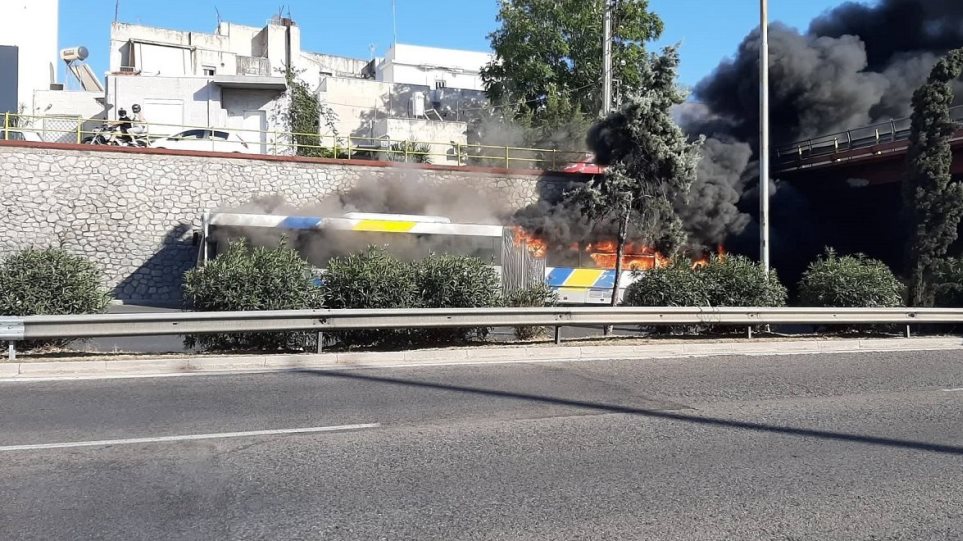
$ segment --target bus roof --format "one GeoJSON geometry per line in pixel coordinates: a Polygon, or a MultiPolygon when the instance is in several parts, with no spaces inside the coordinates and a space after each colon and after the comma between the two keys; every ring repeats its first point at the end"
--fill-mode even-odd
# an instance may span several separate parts
{"type": "Polygon", "coordinates": [[[398,219],[380,219],[392,215],[381,215],[377,218],[355,218],[343,217],[333,218],[314,216],[254,214],[239,213],[211,213],[208,222],[209,226],[230,227],[258,227],[291,230],[330,230],[386,233],[489,237],[503,237],[504,227],[499,225],[442,223],[439,222],[412,220],[410,216],[395,215],[398,219]]]}

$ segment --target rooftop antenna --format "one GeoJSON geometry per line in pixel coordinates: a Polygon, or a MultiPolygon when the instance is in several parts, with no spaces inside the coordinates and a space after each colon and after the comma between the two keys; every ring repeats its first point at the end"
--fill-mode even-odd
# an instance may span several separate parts
{"type": "Polygon", "coordinates": [[[114,23],[117,23],[119,19],[120,1],[121,0],[115,0],[115,6],[114,23]]]}
{"type": "Polygon", "coordinates": [[[216,5],[214,8],[215,10],[217,22],[217,26],[219,29],[222,22],[222,20],[221,15],[216,5]]]}

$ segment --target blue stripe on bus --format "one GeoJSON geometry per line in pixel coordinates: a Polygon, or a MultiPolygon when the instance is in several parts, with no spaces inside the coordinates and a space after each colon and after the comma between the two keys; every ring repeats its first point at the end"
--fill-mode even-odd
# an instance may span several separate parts
{"type": "Polygon", "coordinates": [[[615,284],[615,270],[608,270],[597,280],[593,286],[593,288],[607,288],[611,289],[615,284]]]}
{"type": "Polygon", "coordinates": [[[318,217],[302,216],[287,216],[278,226],[279,228],[288,229],[313,229],[323,221],[323,219],[318,217]]]}
{"type": "Polygon", "coordinates": [[[575,270],[571,268],[553,268],[550,272],[546,279],[546,283],[551,287],[563,287],[567,279],[575,270]]]}

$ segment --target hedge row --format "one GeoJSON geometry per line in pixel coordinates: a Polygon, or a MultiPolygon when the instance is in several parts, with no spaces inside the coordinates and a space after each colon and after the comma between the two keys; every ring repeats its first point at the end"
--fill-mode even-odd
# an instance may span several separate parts
{"type": "MultiPolygon", "coordinates": [[[[476,258],[450,255],[433,255],[416,262],[401,262],[382,248],[371,247],[359,253],[331,259],[320,281],[313,276],[307,263],[285,244],[274,248],[252,247],[243,242],[235,242],[220,256],[205,266],[188,272],[185,281],[185,298],[190,308],[201,311],[225,310],[296,309],[495,307],[525,299],[529,305],[544,305],[551,300],[551,292],[544,287],[518,292],[506,300],[502,298],[500,279],[495,269],[476,258]]],[[[401,347],[416,344],[460,343],[487,338],[488,328],[455,328],[451,329],[391,330],[363,330],[332,333],[331,337],[341,346],[368,346],[401,347]]],[[[317,336],[303,333],[252,333],[241,335],[209,335],[187,338],[187,345],[207,349],[262,349],[267,350],[308,348],[316,346],[317,336]]],[[[519,335],[527,335],[532,330],[520,328],[519,335]]]]}
{"type": "MultiPolygon", "coordinates": [[[[184,291],[189,307],[203,311],[333,308],[375,308],[541,306],[554,304],[554,294],[544,285],[502,296],[496,271],[476,258],[436,254],[415,263],[403,263],[378,247],[331,261],[320,282],[297,252],[283,244],[274,248],[253,247],[239,241],[207,266],[187,272],[184,291]]],[[[711,258],[707,264],[695,267],[681,259],[642,275],[627,289],[623,304],[635,306],[785,306],[788,294],[773,270],[767,275],[759,265],[742,256],[731,255],[711,258]]],[[[102,275],[92,262],[59,249],[28,249],[0,259],[0,315],[67,314],[103,312],[111,297],[102,288],[102,275]]],[[[798,285],[800,306],[900,306],[904,287],[883,263],[860,255],[842,257],[829,250],[809,266],[798,285]]],[[[382,330],[343,332],[334,337],[346,346],[397,346],[462,342],[487,337],[489,328],[429,330],[382,330]]],[[[251,333],[235,335],[209,335],[187,338],[188,345],[209,349],[293,349],[313,347],[317,336],[310,333],[251,333]]],[[[947,260],[936,275],[938,305],[963,307],[963,260],[947,260]]],[[[518,338],[531,339],[544,330],[537,328],[517,328],[518,338]]]]}
{"type": "MultiPolygon", "coordinates": [[[[786,304],[787,291],[772,269],[767,276],[760,265],[742,255],[713,256],[705,265],[693,266],[689,261],[680,259],[674,261],[665,267],[648,271],[637,279],[626,291],[624,303],[633,306],[782,306],[786,304]]],[[[833,250],[828,250],[810,265],[799,281],[799,306],[872,307],[900,306],[903,298],[903,285],[884,263],[860,255],[838,257],[833,250]]],[[[956,278],[963,279],[963,263],[955,268],[956,278]]]]}

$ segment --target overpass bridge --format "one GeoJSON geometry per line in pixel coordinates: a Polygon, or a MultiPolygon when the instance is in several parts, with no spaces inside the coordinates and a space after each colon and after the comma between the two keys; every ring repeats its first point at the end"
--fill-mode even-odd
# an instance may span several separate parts
{"type": "MultiPolygon", "coordinates": [[[[790,144],[775,147],[771,158],[773,176],[785,180],[800,180],[823,176],[846,179],[863,179],[872,184],[883,184],[901,181],[906,169],[906,155],[908,150],[911,120],[907,117],[799,141],[790,144]]],[[[951,144],[954,156],[952,168],[953,175],[963,175],[963,105],[951,109],[951,117],[957,128],[951,139],[951,144]]]]}

